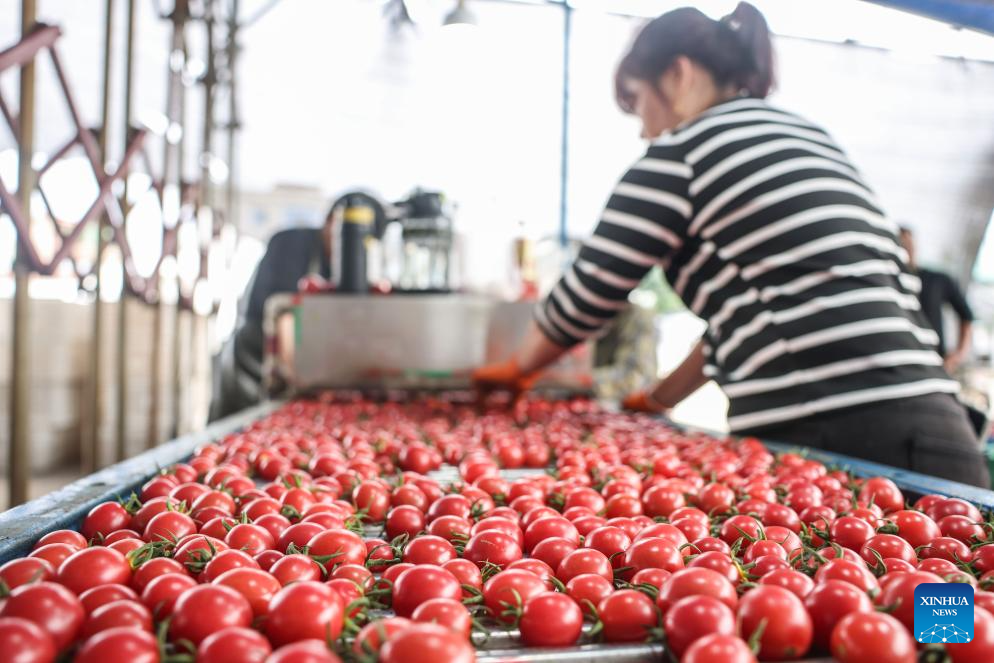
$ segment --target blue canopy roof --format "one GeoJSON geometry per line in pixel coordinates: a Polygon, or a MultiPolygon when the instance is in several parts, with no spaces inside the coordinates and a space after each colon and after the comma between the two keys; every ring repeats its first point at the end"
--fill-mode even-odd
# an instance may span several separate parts
{"type": "Polygon", "coordinates": [[[871,0],[877,3],[925,16],[955,25],[982,31],[994,35],[994,2],[987,0],[871,0]]]}

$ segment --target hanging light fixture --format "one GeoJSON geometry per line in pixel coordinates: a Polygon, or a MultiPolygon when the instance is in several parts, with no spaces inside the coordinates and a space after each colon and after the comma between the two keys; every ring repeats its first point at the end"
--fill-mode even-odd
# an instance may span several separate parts
{"type": "Polygon", "coordinates": [[[461,25],[477,25],[477,20],[475,15],[467,6],[467,0],[457,0],[457,6],[444,18],[444,26],[461,25]]]}
{"type": "Polygon", "coordinates": [[[398,31],[406,27],[413,27],[415,24],[411,16],[405,0],[391,0],[385,5],[383,13],[387,18],[392,29],[398,31]]]}

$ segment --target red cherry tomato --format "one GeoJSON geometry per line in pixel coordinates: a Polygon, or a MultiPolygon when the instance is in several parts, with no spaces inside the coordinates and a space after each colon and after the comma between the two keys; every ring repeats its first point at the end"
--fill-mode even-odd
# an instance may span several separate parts
{"type": "Polygon", "coordinates": [[[868,613],[851,613],[840,620],[831,634],[831,651],[834,658],[842,663],[916,663],[917,654],[915,642],[899,621],[889,615],[872,611],[868,613]]]}
{"type": "Polygon", "coordinates": [[[476,660],[476,654],[471,644],[459,635],[444,627],[434,624],[417,623],[410,626],[388,640],[381,650],[379,659],[381,663],[436,663],[443,661],[454,663],[471,663],[476,660]]]}
{"type": "Polygon", "coordinates": [[[270,602],[268,617],[264,627],[266,636],[275,647],[304,640],[315,639],[322,641],[332,641],[338,638],[343,626],[344,608],[341,598],[337,592],[323,584],[310,581],[301,581],[286,586],[276,594],[270,602]]]}
{"type": "Polygon", "coordinates": [[[43,559],[31,557],[10,560],[0,567],[0,581],[10,590],[23,585],[34,582],[42,582],[52,580],[55,574],[55,569],[50,563],[43,559]]]}
{"type": "Polygon", "coordinates": [[[635,642],[645,640],[650,630],[658,625],[659,617],[658,611],[652,601],[644,594],[635,590],[618,590],[603,599],[598,606],[598,614],[603,624],[604,639],[608,642],[635,642]]]}
{"type": "Polygon", "coordinates": [[[409,535],[407,537],[413,538],[423,530],[426,524],[425,516],[418,508],[411,506],[403,505],[390,510],[386,520],[386,530],[387,538],[391,540],[403,534],[409,535]]]}
{"type": "Polygon", "coordinates": [[[236,591],[247,600],[255,617],[264,617],[268,612],[268,607],[271,600],[282,588],[280,582],[272,575],[260,569],[250,568],[237,568],[225,572],[213,580],[213,584],[230,588],[236,591]]]}
{"type": "Polygon", "coordinates": [[[882,509],[885,513],[899,510],[904,508],[904,498],[899,489],[892,480],[882,477],[873,477],[865,481],[859,490],[859,503],[864,504],[874,504],[882,509]]]}
{"type": "Polygon", "coordinates": [[[840,620],[851,613],[869,613],[873,611],[873,604],[867,594],[851,584],[840,580],[826,580],[817,584],[804,600],[804,604],[811,616],[814,632],[814,641],[819,647],[827,648],[834,629],[840,620]]]}
{"type": "Polygon", "coordinates": [[[271,646],[264,636],[251,629],[240,627],[228,627],[208,636],[199,646],[196,659],[198,663],[263,663],[272,651],[271,646]]]}
{"type": "Polygon", "coordinates": [[[80,635],[84,641],[97,633],[113,628],[122,627],[139,629],[152,633],[152,615],[144,605],[134,600],[125,599],[112,602],[98,608],[85,620],[80,635]]]}
{"type": "Polygon", "coordinates": [[[427,565],[421,565],[409,569],[401,574],[393,584],[393,607],[396,614],[402,617],[410,617],[418,606],[427,601],[434,598],[446,598],[458,601],[462,599],[462,589],[458,580],[448,571],[439,567],[427,565]]]}
{"type": "Polygon", "coordinates": [[[614,591],[614,584],[599,575],[586,574],[574,577],[567,584],[567,595],[579,605],[585,614],[594,615],[601,600],[602,600],[614,591]]]}
{"type": "Polygon", "coordinates": [[[9,661],[13,663],[54,663],[57,653],[53,638],[35,623],[29,620],[17,617],[0,617],[0,660],[9,661]]]}
{"type": "Polygon", "coordinates": [[[243,523],[234,526],[227,534],[224,542],[233,549],[244,551],[248,554],[254,556],[264,551],[275,547],[275,540],[270,531],[260,525],[243,523]]]}
{"type": "Polygon", "coordinates": [[[78,595],[91,588],[106,584],[127,584],[131,576],[131,568],[123,555],[109,548],[95,547],[78,551],[65,560],[58,570],[57,581],[78,595]]]}
{"type": "Polygon", "coordinates": [[[163,575],[176,574],[187,576],[189,575],[185,567],[171,558],[159,557],[146,561],[135,570],[130,581],[130,585],[136,592],[141,593],[152,580],[163,575]]]}
{"type": "Polygon", "coordinates": [[[450,542],[441,537],[429,535],[422,535],[410,541],[404,549],[403,561],[417,565],[422,564],[427,564],[439,566],[448,561],[457,557],[456,550],[450,542]]]}
{"type": "Polygon", "coordinates": [[[406,618],[396,617],[391,617],[371,622],[362,628],[356,636],[352,649],[353,653],[357,655],[376,655],[387,641],[392,638],[398,633],[410,627],[412,622],[406,618]]]}
{"type": "Polygon", "coordinates": [[[199,577],[202,582],[212,582],[225,573],[234,569],[258,569],[259,565],[253,558],[244,552],[239,550],[223,550],[216,555],[207,563],[199,577]]]}
{"type": "Polygon", "coordinates": [[[150,610],[157,620],[163,620],[170,617],[173,613],[177,602],[180,596],[197,585],[196,581],[187,575],[169,574],[154,579],[146,586],[141,595],[142,603],[150,610]]]}
{"type": "Polygon", "coordinates": [[[291,554],[286,556],[274,563],[269,572],[284,586],[300,581],[321,581],[323,574],[321,567],[309,557],[299,554],[291,554]]]}
{"type": "Polygon", "coordinates": [[[125,600],[137,601],[139,598],[135,591],[126,586],[120,585],[103,585],[88,590],[80,595],[79,599],[87,615],[91,614],[98,608],[114,601],[125,600]]]}
{"type": "Polygon", "coordinates": [[[760,646],[759,659],[784,660],[803,657],[811,646],[813,631],[812,621],[800,599],[793,593],[781,587],[766,585],[760,585],[744,594],[740,600],[738,611],[739,631],[743,637],[751,637],[765,623],[759,639],[760,646]]]}
{"type": "Polygon", "coordinates": [[[40,538],[31,549],[36,550],[43,546],[54,543],[60,543],[69,545],[78,550],[88,547],[89,544],[86,538],[81,534],[72,530],[56,530],[40,538]]]}
{"type": "Polygon", "coordinates": [[[74,594],[59,584],[48,582],[43,582],[20,586],[12,591],[0,609],[0,617],[14,617],[28,620],[40,627],[51,636],[56,650],[61,651],[67,648],[76,638],[82,626],[85,614],[82,604],[74,594]]]}
{"type": "Polygon", "coordinates": [[[631,569],[627,574],[630,578],[635,572],[650,568],[660,568],[674,573],[684,567],[683,557],[677,546],[665,539],[654,537],[635,542],[625,553],[623,566],[631,569]]]}
{"type": "Polygon", "coordinates": [[[76,663],[156,663],[160,661],[159,645],[154,635],[144,630],[127,627],[117,627],[100,632],[86,641],[73,660],[76,663]]]}
{"type": "Polygon", "coordinates": [[[495,530],[487,530],[477,534],[468,541],[463,552],[463,557],[481,567],[489,563],[502,568],[522,557],[522,551],[515,539],[503,532],[495,530]]]}
{"type": "Polygon", "coordinates": [[[411,617],[414,622],[436,623],[448,628],[469,640],[472,627],[472,619],[467,609],[460,601],[447,598],[434,598],[424,602],[415,609],[411,617]]]}
{"type": "Polygon", "coordinates": [[[181,594],[175,604],[169,628],[169,635],[173,641],[188,640],[197,646],[211,634],[229,626],[248,627],[252,619],[252,610],[248,601],[237,592],[227,587],[211,585],[200,585],[187,590],[181,594]]]}
{"type": "Polygon", "coordinates": [[[325,642],[318,639],[307,639],[285,645],[277,649],[266,659],[264,663],[341,663],[341,659],[329,650],[325,642]]]}
{"type": "Polygon", "coordinates": [[[556,577],[563,583],[567,583],[576,576],[584,574],[595,574],[603,576],[606,580],[613,580],[613,568],[609,559],[601,551],[581,548],[569,553],[560,564],[555,573],[556,577]]]}
{"type": "Polygon", "coordinates": [[[682,598],[671,606],[665,616],[664,629],[667,635],[667,644],[679,658],[695,641],[712,634],[731,636],[735,634],[736,628],[735,614],[726,604],[710,596],[695,595],[682,598]]]}
{"type": "Polygon", "coordinates": [[[115,531],[129,527],[132,517],[120,502],[106,502],[93,507],[84,519],[81,529],[82,536],[87,540],[97,539],[106,536],[115,531]]]}
{"type": "Polygon", "coordinates": [[[579,638],[583,622],[583,613],[573,600],[565,594],[546,592],[532,597],[525,604],[519,624],[522,639],[526,645],[542,647],[560,647],[574,645],[579,638]]]}
{"type": "Polygon", "coordinates": [[[790,591],[803,600],[814,588],[815,584],[810,577],[800,572],[789,569],[779,569],[765,575],[759,580],[759,584],[780,586],[790,591]]]}
{"type": "Polygon", "coordinates": [[[715,634],[706,636],[693,643],[687,650],[682,658],[680,663],[756,663],[756,658],[746,643],[738,637],[732,636],[715,634]]]}
{"type": "Polygon", "coordinates": [[[690,568],[679,570],[671,575],[662,585],[657,600],[657,605],[665,616],[674,604],[682,599],[690,596],[701,595],[713,598],[725,604],[729,609],[734,610],[738,603],[738,598],[735,588],[727,579],[717,572],[706,568],[690,568]]]}
{"type": "Polygon", "coordinates": [[[332,529],[323,531],[314,536],[307,544],[309,549],[308,554],[318,559],[327,558],[326,566],[330,568],[340,564],[364,564],[367,553],[365,545],[361,538],[353,532],[343,529],[332,529]]]}
{"type": "Polygon", "coordinates": [[[486,582],[483,589],[484,604],[495,618],[504,623],[515,623],[518,613],[528,601],[532,597],[547,591],[544,581],[533,573],[517,569],[511,569],[499,573],[486,582]]]}
{"type": "Polygon", "coordinates": [[[889,518],[897,530],[897,535],[906,540],[915,549],[928,544],[942,535],[940,528],[930,517],[920,512],[908,510],[901,510],[889,515],[889,518]]]}

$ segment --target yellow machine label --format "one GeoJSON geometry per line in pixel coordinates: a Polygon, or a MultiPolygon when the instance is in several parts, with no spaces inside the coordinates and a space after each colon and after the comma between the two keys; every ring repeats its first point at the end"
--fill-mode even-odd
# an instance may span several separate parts
{"type": "Polygon", "coordinates": [[[372,224],[375,218],[375,213],[371,208],[367,207],[349,207],[344,210],[343,220],[347,223],[351,223],[363,225],[367,225],[372,224]]]}

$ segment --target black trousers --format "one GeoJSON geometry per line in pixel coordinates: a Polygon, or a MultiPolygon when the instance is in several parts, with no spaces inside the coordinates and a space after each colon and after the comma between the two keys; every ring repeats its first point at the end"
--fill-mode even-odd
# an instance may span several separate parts
{"type": "Polygon", "coordinates": [[[833,412],[824,413],[796,421],[736,432],[775,441],[812,447],[984,488],[990,488],[990,477],[986,461],[964,407],[954,396],[947,394],[932,394],[923,396],[882,402],[833,412]]]}

